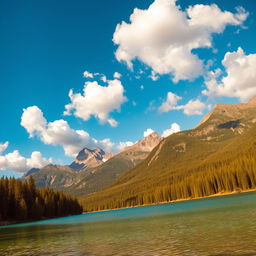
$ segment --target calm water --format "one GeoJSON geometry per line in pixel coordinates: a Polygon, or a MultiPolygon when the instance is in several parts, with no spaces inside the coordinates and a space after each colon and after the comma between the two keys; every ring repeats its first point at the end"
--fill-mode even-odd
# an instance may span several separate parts
{"type": "Polygon", "coordinates": [[[207,255],[256,255],[256,192],[222,197],[203,200],[198,200],[155,206],[142,207],[96,213],[92,213],[69,217],[37,222],[16,225],[0,228],[0,256],[88,256],[109,256],[113,255],[120,256],[140,256],[207,255]]]}

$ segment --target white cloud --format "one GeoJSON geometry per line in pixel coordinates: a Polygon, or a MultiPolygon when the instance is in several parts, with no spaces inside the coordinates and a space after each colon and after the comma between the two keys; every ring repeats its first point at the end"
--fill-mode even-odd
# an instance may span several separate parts
{"type": "Polygon", "coordinates": [[[176,124],[178,123],[173,123],[172,125],[171,123],[171,128],[164,130],[161,136],[165,138],[171,135],[172,134],[179,132],[181,129],[180,130],[180,125],[176,124]]]}
{"type": "Polygon", "coordinates": [[[152,70],[151,73],[151,75],[149,76],[153,81],[157,81],[159,78],[159,76],[155,73],[156,72],[152,70]]]}
{"type": "Polygon", "coordinates": [[[114,78],[116,79],[120,79],[122,75],[118,72],[115,72],[113,75],[114,78]]]}
{"type": "Polygon", "coordinates": [[[0,154],[1,154],[6,150],[9,145],[9,142],[7,141],[4,143],[0,143],[0,154]]]}
{"type": "Polygon", "coordinates": [[[115,119],[111,118],[110,118],[106,121],[108,122],[110,126],[115,127],[119,124],[118,123],[115,119]]]}
{"type": "Polygon", "coordinates": [[[207,106],[202,102],[198,99],[195,100],[191,100],[186,104],[182,106],[182,105],[177,107],[180,109],[183,109],[184,113],[184,114],[189,115],[201,115],[203,114],[203,110],[207,108],[207,106]]]}
{"type": "Polygon", "coordinates": [[[189,115],[200,115],[202,114],[204,109],[208,107],[202,102],[199,99],[193,100],[188,101],[185,105],[178,105],[178,101],[182,99],[183,98],[171,92],[169,92],[168,91],[166,100],[164,101],[158,109],[159,112],[167,112],[173,110],[183,110],[184,114],[189,115]]]}
{"type": "Polygon", "coordinates": [[[162,103],[163,104],[159,107],[158,111],[161,112],[167,112],[171,110],[174,110],[176,105],[177,105],[177,102],[181,99],[182,99],[181,97],[171,92],[168,92],[167,95],[166,101],[162,103]]]}
{"type": "Polygon", "coordinates": [[[83,74],[84,77],[87,78],[94,78],[94,75],[91,73],[87,71],[86,70],[83,74]]]}
{"type": "Polygon", "coordinates": [[[225,69],[225,73],[218,69],[214,71],[209,72],[205,84],[207,88],[202,93],[208,96],[218,96],[235,97],[239,98],[242,102],[246,101],[252,97],[256,95],[256,74],[255,70],[256,64],[256,54],[252,54],[246,55],[243,50],[240,46],[237,51],[233,52],[227,52],[222,62],[225,69]]]}
{"type": "Polygon", "coordinates": [[[105,84],[107,82],[107,78],[104,74],[101,78],[101,79],[105,84]]]}
{"type": "Polygon", "coordinates": [[[146,137],[153,133],[154,132],[155,132],[153,129],[149,128],[145,131],[144,130],[143,136],[146,137]]]}
{"type": "Polygon", "coordinates": [[[144,85],[141,85],[140,88],[142,90],[144,90],[144,85]]]}
{"type": "Polygon", "coordinates": [[[14,150],[14,151],[5,155],[0,155],[0,170],[10,170],[23,173],[31,169],[32,168],[41,168],[48,164],[52,163],[52,158],[48,159],[44,158],[40,152],[36,151],[32,152],[30,158],[26,158],[20,154],[18,150],[14,150]]]}
{"type": "MultiPolygon", "coordinates": [[[[82,148],[87,147],[91,149],[98,147],[102,148],[106,152],[116,153],[119,149],[119,143],[115,143],[111,142],[108,138],[102,140],[98,140],[90,136],[86,131],[82,130],[75,130],[70,127],[66,120],[56,120],[52,122],[48,122],[43,115],[43,112],[36,106],[32,106],[25,109],[23,109],[23,113],[21,119],[21,124],[28,132],[30,137],[38,136],[42,142],[49,145],[59,145],[63,147],[64,151],[67,156],[76,156],[77,154],[82,148]],[[37,121],[40,120],[40,122],[37,121]]],[[[110,120],[110,122],[115,122],[114,120],[110,120]]]]}
{"type": "Polygon", "coordinates": [[[72,113],[77,117],[81,118],[84,120],[88,120],[91,116],[95,116],[102,124],[108,122],[112,126],[117,126],[117,121],[109,117],[109,113],[115,110],[119,111],[122,104],[128,100],[124,95],[124,88],[122,84],[119,80],[115,79],[115,80],[107,80],[108,86],[102,86],[96,81],[90,82],[86,82],[83,90],[83,94],[79,93],[73,93],[73,90],[70,90],[69,95],[71,103],[66,105],[64,115],[71,115],[72,113]]]}
{"type": "Polygon", "coordinates": [[[118,47],[115,54],[118,61],[124,61],[130,69],[133,67],[132,61],[138,59],[150,67],[157,74],[172,74],[174,82],[181,80],[191,80],[202,74],[203,66],[203,62],[191,51],[195,49],[212,46],[212,33],[222,33],[227,25],[232,25],[236,26],[241,25],[248,15],[243,8],[237,8],[237,13],[233,13],[226,11],[221,11],[216,4],[206,5],[198,4],[190,7],[184,11],[177,5],[175,0],[156,0],[145,10],[135,8],[133,13],[130,17],[130,23],[123,22],[117,26],[113,36],[113,41],[118,47]]]}

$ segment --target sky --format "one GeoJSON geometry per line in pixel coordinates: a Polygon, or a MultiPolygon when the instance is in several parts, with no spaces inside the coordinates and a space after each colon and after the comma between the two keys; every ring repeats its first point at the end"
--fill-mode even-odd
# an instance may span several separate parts
{"type": "Polygon", "coordinates": [[[1,31],[0,48],[0,97],[0,176],[5,175],[19,177],[34,166],[40,168],[50,163],[57,164],[69,164],[80,150],[85,147],[92,148],[100,147],[109,152],[116,153],[154,131],[165,137],[175,132],[193,128],[216,103],[235,103],[246,102],[256,94],[256,39],[255,0],[202,1],[180,0],[136,0],[130,1],[108,0],[76,0],[72,1],[42,0],[35,1],[1,0],[0,5],[0,27],[1,31]]]}

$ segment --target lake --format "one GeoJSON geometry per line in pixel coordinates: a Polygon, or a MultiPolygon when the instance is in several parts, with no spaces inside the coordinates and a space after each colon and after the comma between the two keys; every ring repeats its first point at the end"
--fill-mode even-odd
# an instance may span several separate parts
{"type": "Polygon", "coordinates": [[[0,256],[107,256],[137,256],[210,255],[217,255],[221,256],[228,255],[256,255],[256,192],[240,194],[159,205],[84,214],[80,215],[9,226],[0,227],[0,256]]]}

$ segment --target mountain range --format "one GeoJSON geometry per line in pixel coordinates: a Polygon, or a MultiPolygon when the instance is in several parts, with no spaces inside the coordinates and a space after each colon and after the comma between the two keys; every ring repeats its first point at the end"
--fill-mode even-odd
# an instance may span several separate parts
{"type": "Polygon", "coordinates": [[[33,168],[27,172],[22,179],[27,179],[29,175],[32,175],[35,181],[37,187],[49,187],[58,190],[67,192],[73,195],[81,197],[82,196],[99,191],[109,185],[119,177],[119,176],[127,171],[146,158],[151,151],[162,139],[160,135],[154,132],[140,140],[133,145],[125,148],[119,153],[115,155],[109,154],[98,148],[92,150],[87,148],[82,149],[78,154],[74,161],[69,165],[64,166],[62,165],[55,165],[51,164],[39,169],[33,168]]]}
{"type": "Polygon", "coordinates": [[[85,197],[81,201],[87,211],[108,209],[170,201],[180,199],[184,199],[200,197],[218,193],[246,190],[256,187],[256,117],[256,96],[247,103],[237,104],[217,104],[211,112],[207,114],[199,124],[193,129],[174,134],[161,141],[152,151],[146,159],[122,175],[110,186],[98,192],[85,197]]]}
{"type": "Polygon", "coordinates": [[[256,187],[256,96],[247,103],[235,104],[217,104],[210,113],[206,114],[202,120],[195,128],[173,134],[166,138],[162,138],[158,133],[153,133],[131,146],[127,147],[115,155],[111,155],[100,149],[93,150],[85,148],[81,150],[75,160],[69,166],[49,165],[41,169],[32,169],[27,173],[33,176],[38,187],[49,187],[67,192],[80,198],[81,203],[86,211],[91,211],[140,205],[207,196],[213,194],[251,189],[256,187]]]}

